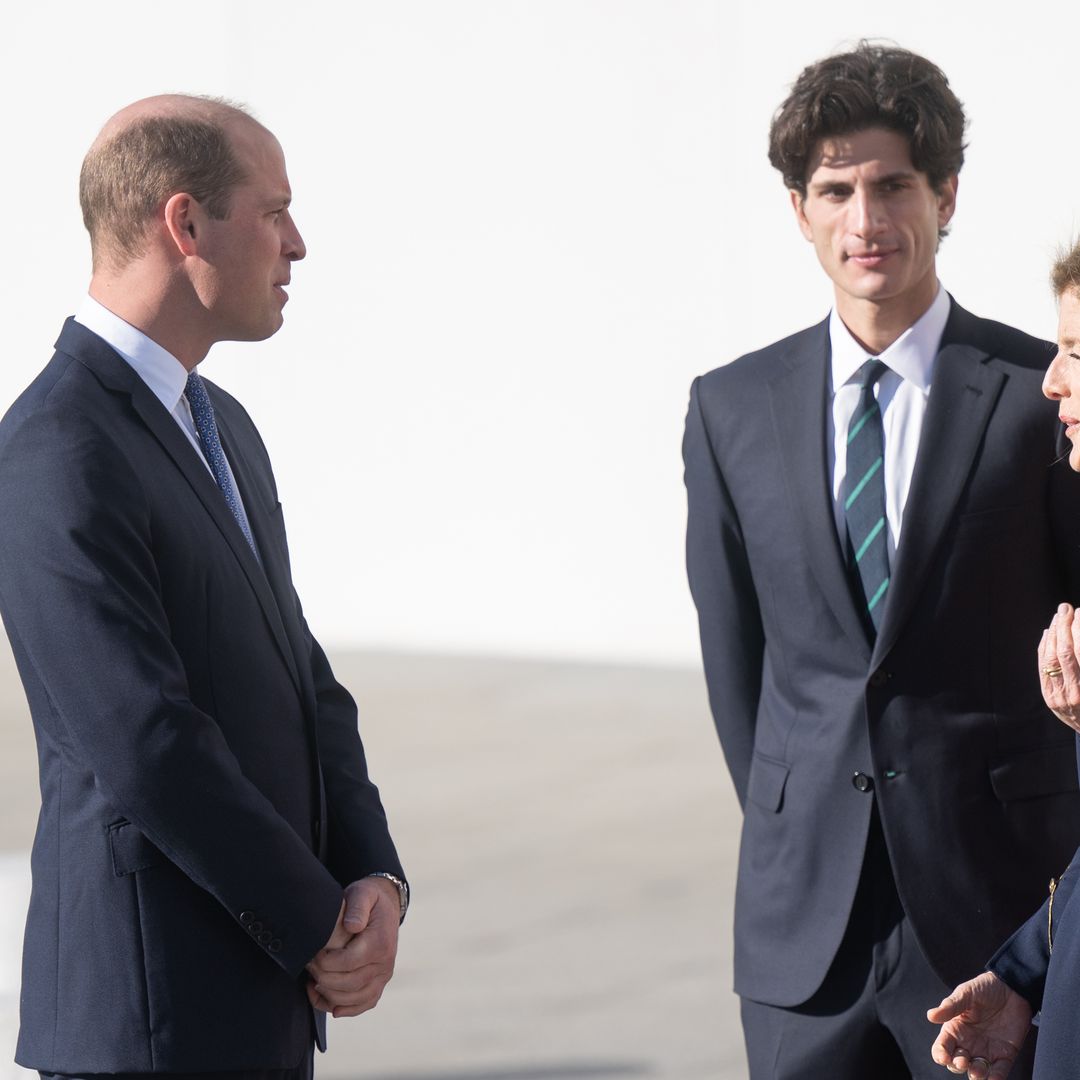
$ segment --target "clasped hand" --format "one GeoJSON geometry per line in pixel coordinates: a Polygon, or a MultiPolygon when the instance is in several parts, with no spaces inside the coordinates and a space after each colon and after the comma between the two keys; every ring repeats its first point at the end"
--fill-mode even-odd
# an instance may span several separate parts
{"type": "Polygon", "coordinates": [[[347,886],[337,921],[330,939],[307,966],[309,977],[307,993],[313,1007],[337,1017],[355,1016],[375,1007],[393,973],[397,947],[400,907],[397,888],[384,878],[365,878],[347,886]]]}

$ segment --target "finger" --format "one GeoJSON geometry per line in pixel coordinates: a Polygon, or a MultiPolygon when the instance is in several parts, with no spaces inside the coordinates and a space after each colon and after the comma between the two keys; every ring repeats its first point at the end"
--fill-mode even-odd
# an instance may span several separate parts
{"type": "Polygon", "coordinates": [[[341,1018],[355,1016],[359,1015],[374,1008],[379,1003],[377,998],[369,1003],[361,1005],[344,1007],[335,1007],[332,1014],[336,1018],[341,1018]]]}
{"type": "Polygon", "coordinates": [[[309,968],[312,975],[321,981],[328,977],[346,975],[384,959],[381,955],[372,955],[371,946],[358,940],[356,944],[340,949],[327,951],[319,955],[309,968]]]}
{"type": "Polygon", "coordinates": [[[305,987],[309,1001],[313,1008],[323,1012],[331,1012],[332,1006],[317,990],[314,983],[308,982],[305,987]]]}
{"type": "MultiPolygon", "coordinates": [[[[927,1019],[933,1024],[942,1024],[958,1016],[963,1010],[963,1006],[955,994],[945,998],[939,1005],[927,1010],[927,1019]]],[[[941,1038],[947,1033],[942,1032],[941,1038]]]]}
{"type": "Polygon", "coordinates": [[[358,970],[338,973],[331,972],[321,973],[316,985],[320,993],[332,1000],[337,1001],[341,996],[362,993],[368,987],[377,983],[385,984],[392,976],[394,968],[383,965],[368,965],[358,970]]]}
{"type": "Polygon", "coordinates": [[[1007,1080],[1011,1071],[1013,1060],[1012,1058],[999,1058],[993,1062],[987,1075],[987,1080],[1007,1080]]]}
{"type": "Polygon", "coordinates": [[[1055,646],[1057,665],[1063,670],[1059,680],[1066,695],[1080,683],[1080,666],[1073,648],[1073,610],[1070,605],[1061,604],[1055,619],[1055,646]]]}
{"type": "Polygon", "coordinates": [[[375,1008],[381,998],[385,983],[380,986],[372,988],[370,992],[361,999],[354,1002],[335,1006],[333,1014],[336,1018],[358,1015],[375,1008]]]}
{"type": "Polygon", "coordinates": [[[328,950],[316,957],[316,965],[319,973],[350,972],[369,965],[387,966],[392,969],[396,956],[397,940],[395,923],[390,932],[382,932],[375,926],[353,937],[347,946],[338,950],[328,950]]]}
{"type": "Polygon", "coordinates": [[[1063,666],[1059,659],[1059,635],[1063,619],[1059,613],[1055,613],[1050,625],[1045,632],[1039,646],[1040,668],[1040,686],[1045,703],[1053,712],[1059,712],[1067,707],[1064,689],[1063,666]]]}
{"type": "Polygon", "coordinates": [[[956,1051],[956,1040],[949,1032],[942,1030],[931,1047],[931,1055],[936,1064],[946,1066],[950,1063],[956,1051]]]}
{"type": "Polygon", "coordinates": [[[378,892],[366,883],[353,883],[345,889],[345,910],[343,922],[345,929],[351,933],[355,934],[365,929],[369,922],[371,912],[378,897],[378,892]]]}
{"type": "Polygon", "coordinates": [[[1054,667],[1056,663],[1056,656],[1054,652],[1051,628],[1045,628],[1042,632],[1037,650],[1037,655],[1040,678],[1044,683],[1048,679],[1045,669],[1054,667]]]}
{"type": "Polygon", "coordinates": [[[354,1015],[373,1008],[380,999],[386,985],[386,979],[376,980],[361,988],[346,992],[337,993],[328,991],[324,988],[319,988],[321,998],[328,1003],[329,1009],[335,1016],[342,1015],[354,1015]],[[344,1014],[338,1010],[354,1010],[344,1014]]]}

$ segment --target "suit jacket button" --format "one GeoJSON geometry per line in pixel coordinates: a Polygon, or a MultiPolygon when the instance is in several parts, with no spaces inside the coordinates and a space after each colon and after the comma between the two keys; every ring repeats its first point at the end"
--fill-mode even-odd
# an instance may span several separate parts
{"type": "Polygon", "coordinates": [[[873,788],[873,780],[871,776],[858,771],[852,775],[852,785],[859,791],[863,793],[869,793],[873,788]]]}
{"type": "Polygon", "coordinates": [[[882,670],[876,670],[870,677],[869,682],[872,687],[879,688],[883,686],[887,683],[889,677],[888,673],[882,670]]]}
{"type": "Polygon", "coordinates": [[[261,921],[254,921],[249,924],[248,927],[249,932],[257,935],[263,928],[261,921]]]}
{"type": "Polygon", "coordinates": [[[254,914],[250,911],[244,911],[239,916],[239,921],[246,926],[250,924],[254,919],[254,914]]]}
{"type": "Polygon", "coordinates": [[[277,938],[271,940],[267,947],[268,951],[272,953],[276,953],[280,951],[282,942],[277,938]]]}
{"type": "Polygon", "coordinates": [[[273,935],[268,931],[263,931],[257,934],[257,940],[260,944],[267,945],[272,941],[273,935]]]}

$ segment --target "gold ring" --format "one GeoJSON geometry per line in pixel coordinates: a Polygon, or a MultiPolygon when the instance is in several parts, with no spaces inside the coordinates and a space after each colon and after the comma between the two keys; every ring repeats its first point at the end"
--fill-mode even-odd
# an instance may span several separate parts
{"type": "Polygon", "coordinates": [[[1042,668],[1042,673],[1050,678],[1054,678],[1062,675],[1062,668],[1059,666],[1047,666],[1042,668]]]}

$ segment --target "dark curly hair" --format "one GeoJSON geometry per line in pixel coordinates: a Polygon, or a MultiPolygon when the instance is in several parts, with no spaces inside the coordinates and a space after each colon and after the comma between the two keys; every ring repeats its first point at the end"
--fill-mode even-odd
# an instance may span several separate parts
{"type": "Polygon", "coordinates": [[[821,139],[855,133],[874,127],[886,128],[908,137],[913,167],[926,175],[935,192],[947,179],[960,171],[964,158],[966,117],[942,70],[927,59],[905,49],[862,40],[853,51],[830,56],[804,69],[772,120],[769,138],[769,160],[781,172],[786,186],[806,197],[809,164],[821,139]]]}

